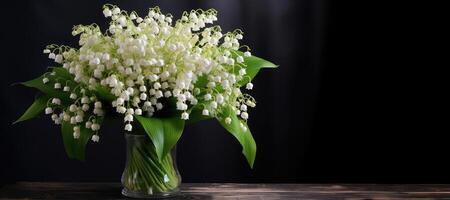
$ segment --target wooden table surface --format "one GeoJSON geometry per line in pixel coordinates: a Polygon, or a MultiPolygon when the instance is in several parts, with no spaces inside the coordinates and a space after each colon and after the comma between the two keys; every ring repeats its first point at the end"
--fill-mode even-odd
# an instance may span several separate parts
{"type": "MultiPolygon", "coordinates": [[[[362,199],[366,200],[389,199],[450,199],[450,185],[386,185],[364,184],[230,184],[199,183],[191,184],[188,183],[181,186],[182,191],[181,195],[174,199],[239,199],[271,200],[274,199],[300,199],[311,200],[346,199],[353,200],[362,199]]],[[[53,183],[31,182],[21,182],[14,184],[6,185],[0,188],[0,199],[127,199],[121,195],[121,185],[118,183],[53,183]]]]}

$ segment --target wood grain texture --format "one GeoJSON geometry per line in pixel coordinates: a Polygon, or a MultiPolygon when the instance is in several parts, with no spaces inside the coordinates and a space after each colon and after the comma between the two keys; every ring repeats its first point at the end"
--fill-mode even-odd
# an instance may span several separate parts
{"type": "MultiPolygon", "coordinates": [[[[191,184],[182,184],[182,193],[176,199],[208,200],[217,199],[262,200],[289,199],[319,200],[338,199],[355,200],[360,199],[369,200],[406,199],[410,200],[419,199],[450,199],[450,185],[386,185],[364,184],[230,184],[219,184],[211,183],[191,184]]],[[[52,183],[30,182],[19,182],[19,183],[3,186],[0,190],[0,198],[3,199],[127,199],[120,194],[121,189],[121,185],[117,183],[52,183]]]]}

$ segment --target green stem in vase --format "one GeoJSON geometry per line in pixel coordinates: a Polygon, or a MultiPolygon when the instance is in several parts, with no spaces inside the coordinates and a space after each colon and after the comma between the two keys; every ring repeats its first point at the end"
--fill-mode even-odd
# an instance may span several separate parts
{"type": "Polygon", "coordinates": [[[130,146],[128,151],[129,161],[124,178],[124,183],[126,188],[133,191],[143,191],[149,193],[153,193],[168,192],[177,188],[179,183],[179,179],[171,154],[168,155],[159,161],[156,153],[151,143],[146,142],[144,143],[140,143],[130,146]]]}

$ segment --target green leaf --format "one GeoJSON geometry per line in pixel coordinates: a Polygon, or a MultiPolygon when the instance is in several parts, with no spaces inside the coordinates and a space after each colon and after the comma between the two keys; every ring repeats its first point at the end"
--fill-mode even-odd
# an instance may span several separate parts
{"type": "Polygon", "coordinates": [[[100,85],[96,87],[96,91],[95,92],[97,97],[102,100],[110,102],[114,101],[117,98],[105,87],[100,85]]]}
{"type": "Polygon", "coordinates": [[[73,82],[74,76],[71,74],[70,74],[68,70],[62,67],[50,67],[50,70],[51,68],[54,73],[55,71],[55,76],[60,78],[63,79],[68,80],[72,80],[73,82]]]}
{"type": "MultiPolygon", "coordinates": [[[[249,82],[256,76],[260,69],[265,68],[277,68],[278,66],[269,61],[263,59],[255,56],[245,57],[243,52],[239,51],[233,51],[233,57],[235,58],[238,56],[243,56],[244,58],[244,63],[246,66],[246,71],[247,73],[241,81],[238,83],[242,86],[248,83],[249,82]]],[[[234,71],[234,74],[239,74],[239,69],[237,66],[234,71]]]]}
{"type": "Polygon", "coordinates": [[[91,138],[93,134],[91,130],[84,127],[85,126],[80,126],[80,136],[77,140],[73,136],[73,129],[74,125],[70,124],[69,122],[63,121],[61,126],[61,130],[64,144],[66,152],[69,158],[78,160],[83,161],[85,160],[85,149],[88,142],[91,138]]]}
{"type": "Polygon", "coordinates": [[[201,75],[203,76],[198,77],[196,82],[195,83],[195,87],[198,88],[206,88],[208,81],[208,79],[206,75],[201,75]]]}
{"type": "Polygon", "coordinates": [[[51,98],[48,96],[44,96],[37,98],[34,102],[25,112],[20,118],[13,123],[14,124],[33,118],[40,114],[46,107],[47,105],[47,101],[51,98]]]}
{"type": "Polygon", "coordinates": [[[189,116],[189,120],[186,121],[187,124],[190,124],[205,120],[211,119],[213,117],[209,116],[206,116],[202,114],[203,109],[201,108],[203,107],[198,104],[193,107],[192,108],[189,116]]]}
{"type": "MultiPolygon", "coordinates": [[[[70,102],[69,93],[65,92],[61,89],[55,89],[53,84],[50,82],[46,84],[41,80],[45,77],[41,76],[37,78],[35,78],[35,79],[19,83],[21,84],[28,87],[35,88],[47,95],[51,97],[55,97],[60,99],[64,102],[70,102]]],[[[59,79],[57,80],[62,81],[60,80],[64,81],[63,77],[57,77],[57,75],[53,76],[49,75],[45,76],[51,80],[59,79]]],[[[63,82],[61,82],[61,84],[66,84],[63,82]]]]}
{"type": "Polygon", "coordinates": [[[184,128],[185,121],[178,117],[168,118],[152,118],[154,117],[149,118],[141,116],[134,116],[140,123],[149,137],[151,138],[153,144],[154,144],[157,155],[160,160],[166,156],[177,142],[181,136],[184,128]]]}
{"type": "Polygon", "coordinates": [[[248,163],[252,169],[254,167],[253,166],[256,154],[256,144],[248,127],[246,123],[242,122],[246,128],[245,130],[242,128],[240,126],[241,121],[237,116],[235,112],[232,108],[231,106],[225,106],[222,110],[221,114],[217,119],[221,125],[237,139],[241,145],[243,149],[242,152],[246,158],[248,163]],[[225,118],[229,116],[232,120],[230,124],[225,123],[225,118]]]}

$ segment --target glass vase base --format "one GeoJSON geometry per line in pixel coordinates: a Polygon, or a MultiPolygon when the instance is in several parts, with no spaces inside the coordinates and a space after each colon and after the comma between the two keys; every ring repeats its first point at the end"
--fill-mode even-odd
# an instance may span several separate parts
{"type": "Polygon", "coordinates": [[[146,192],[138,191],[131,191],[125,188],[123,188],[121,193],[126,197],[144,199],[152,199],[171,198],[176,197],[180,195],[180,190],[178,189],[167,192],[163,192],[153,193],[150,191],[146,192]]]}

